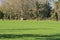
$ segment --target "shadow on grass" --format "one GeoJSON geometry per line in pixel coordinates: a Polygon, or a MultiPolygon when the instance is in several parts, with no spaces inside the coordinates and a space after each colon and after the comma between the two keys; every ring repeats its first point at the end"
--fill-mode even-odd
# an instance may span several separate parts
{"type": "Polygon", "coordinates": [[[60,35],[59,34],[55,35],[45,35],[33,34],[18,34],[20,35],[14,34],[0,34],[0,39],[3,38],[3,39],[8,38],[26,38],[24,37],[29,38],[30,37],[31,39],[31,37],[36,39],[37,40],[60,40],[60,35]]]}
{"type": "MultiPolygon", "coordinates": [[[[24,38],[28,39],[27,38],[34,38],[34,40],[60,40],[60,34],[50,35],[46,35],[34,34],[0,34],[0,39],[5,39],[6,38],[11,39],[20,38],[24,39],[24,38]]],[[[45,30],[49,30],[50,29],[51,30],[53,28],[25,28],[27,29],[23,28],[25,29],[0,29],[1,30],[41,30],[39,29],[45,30]]],[[[29,39],[29,40],[30,40],[31,39],[29,39]]]]}

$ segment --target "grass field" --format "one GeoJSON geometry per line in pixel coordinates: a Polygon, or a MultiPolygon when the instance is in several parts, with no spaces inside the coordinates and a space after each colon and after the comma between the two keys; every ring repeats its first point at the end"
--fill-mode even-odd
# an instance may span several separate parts
{"type": "Polygon", "coordinates": [[[16,20],[0,20],[0,40],[60,40],[60,21],[53,21],[47,20],[49,21],[45,20],[47,21],[43,21],[29,20],[24,21],[16,20]],[[10,34],[10,38],[9,36],[10,34]],[[2,37],[1,38],[1,36],[2,36],[2,37]],[[41,37],[40,38],[40,36],[41,36],[41,37]]]}

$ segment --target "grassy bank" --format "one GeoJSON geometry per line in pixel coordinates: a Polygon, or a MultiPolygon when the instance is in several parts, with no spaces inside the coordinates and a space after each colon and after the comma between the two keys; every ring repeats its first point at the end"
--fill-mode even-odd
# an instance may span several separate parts
{"type": "Polygon", "coordinates": [[[29,20],[25,21],[16,20],[18,21],[14,20],[9,20],[11,21],[7,20],[3,20],[5,21],[0,20],[0,34],[43,34],[43,35],[47,34],[47,35],[51,34],[55,34],[60,33],[60,21],[56,22],[58,21],[39,21],[33,20],[35,21],[31,20],[27,21],[29,20]]]}
{"type": "Polygon", "coordinates": [[[54,21],[46,20],[44,21],[43,19],[43,21],[29,20],[24,21],[16,20],[0,20],[0,40],[60,40],[60,21],[54,21]]]}

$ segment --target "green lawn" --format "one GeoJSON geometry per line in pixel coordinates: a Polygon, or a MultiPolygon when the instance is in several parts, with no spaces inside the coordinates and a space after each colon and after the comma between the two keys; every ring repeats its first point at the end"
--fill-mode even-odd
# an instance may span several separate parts
{"type": "Polygon", "coordinates": [[[3,20],[5,21],[0,20],[0,34],[53,34],[60,33],[60,21],[40,21],[32,20],[28,21],[27,19],[27,21],[23,21],[17,20],[18,21],[14,20],[15,21],[11,20],[10,21],[8,20],[3,20]]]}
{"type": "MultiPolygon", "coordinates": [[[[0,20],[0,34],[33,34],[46,35],[51,35],[60,34],[60,21],[52,21],[48,20],[47,22],[47,20],[43,21],[29,20],[24,21],[16,20],[0,20]]],[[[34,40],[34,38],[27,38],[29,39],[25,38],[24,39],[25,40],[34,40]]],[[[22,40],[23,38],[15,39],[8,39],[11,40],[19,40],[19,39],[22,40]]],[[[0,39],[3,40],[5,39],[0,39]]],[[[6,40],[8,40],[7,38],[6,40]]]]}

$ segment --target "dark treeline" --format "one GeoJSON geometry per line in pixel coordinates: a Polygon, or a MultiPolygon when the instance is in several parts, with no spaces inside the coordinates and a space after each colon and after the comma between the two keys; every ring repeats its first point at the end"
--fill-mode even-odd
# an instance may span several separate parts
{"type": "MultiPolygon", "coordinates": [[[[39,19],[37,20],[45,19],[49,19],[51,16],[51,12],[48,5],[47,6],[47,1],[46,3],[42,2],[39,2],[35,0],[21,0],[23,1],[20,0],[16,1],[18,0],[14,1],[16,0],[9,0],[11,1],[6,0],[9,2],[7,2],[3,0],[3,3],[1,7],[0,8],[0,19],[6,19],[13,20],[17,20],[24,19],[22,20],[33,19],[39,19]],[[23,2],[24,2],[24,3],[23,4],[23,2]]],[[[55,14],[55,16],[56,16],[56,15],[55,14]]],[[[54,18],[55,18],[55,17],[54,16],[54,18]]],[[[56,19],[57,19],[57,18],[56,17],[56,19]]]]}

